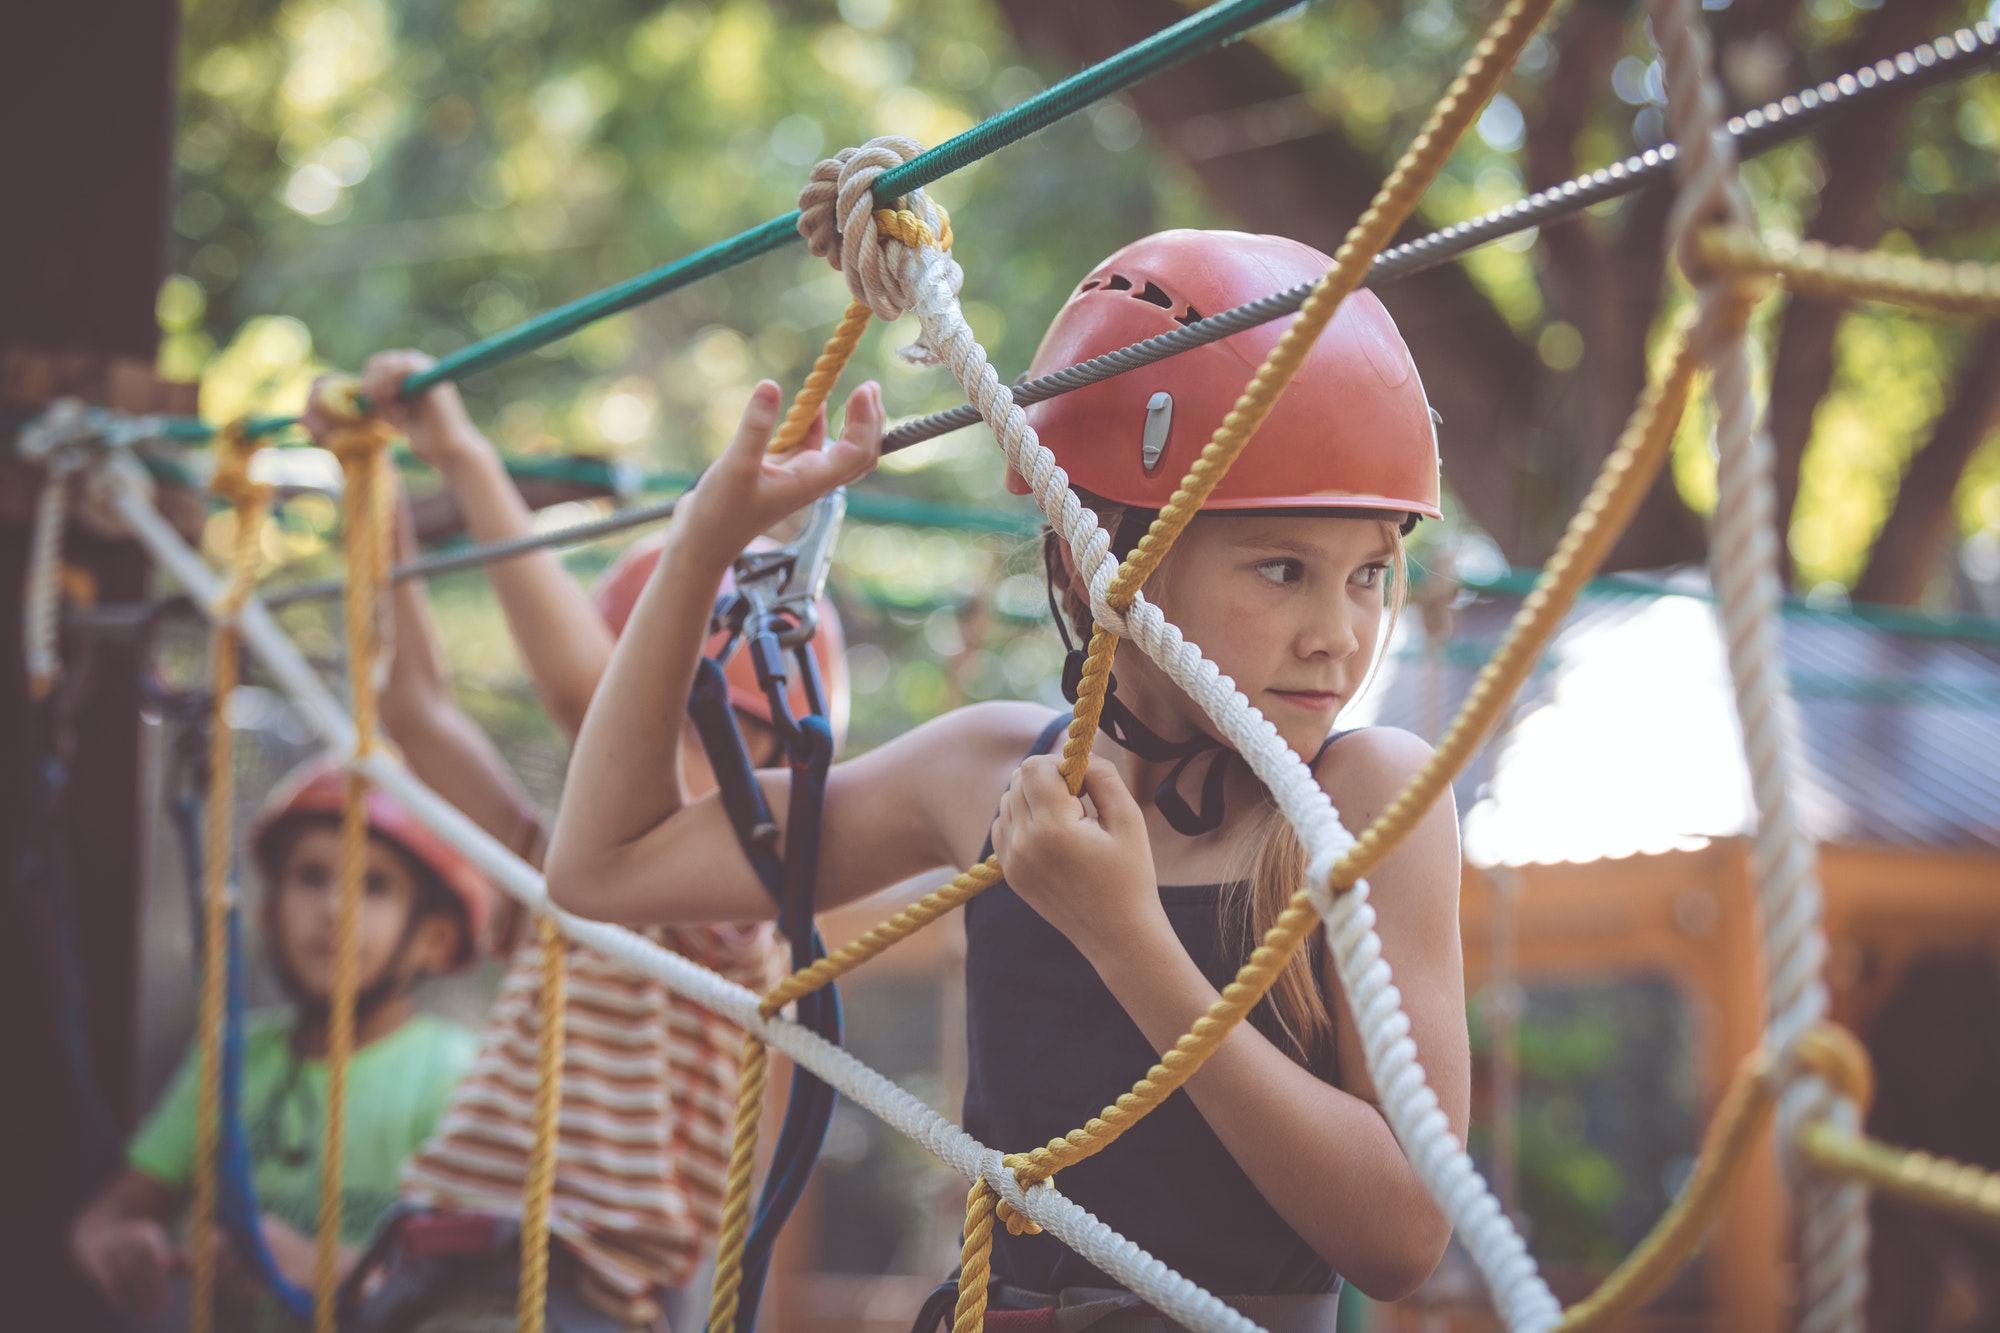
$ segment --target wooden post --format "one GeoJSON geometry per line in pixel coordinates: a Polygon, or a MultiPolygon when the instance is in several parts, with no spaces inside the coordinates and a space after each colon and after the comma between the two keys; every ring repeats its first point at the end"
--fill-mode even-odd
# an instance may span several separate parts
{"type": "MultiPolygon", "coordinates": [[[[7,908],[0,939],[0,1060],[17,1089],[0,1140],[0,1280],[11,1326],[84,1330],[110,1327],[109,1317],[68,1263],[67,1232],[72,1215],[117,1160],[117,1134],[130,1127],[136,1001],[138,649],[129,646],[96,653],[72,705],[65,823],[38,818],[38,796],[49,773],[50,716],[27,699],[20,640],[22,577],[38,471],[11,457],[17,421],[60,393],[139,410],[178,408],[186,397],[160,393],[152,372],[157,339],[154,303],[166,266],[178,12],[173,0],[67,0],[0,8],[0,171],[8,199],[0,214],[0,869],[7,908]]],[[[75,537],[65,547],[65,559],[103,599],[139,598],[150,589],[148,562],[131,543],[75,537]]]]}

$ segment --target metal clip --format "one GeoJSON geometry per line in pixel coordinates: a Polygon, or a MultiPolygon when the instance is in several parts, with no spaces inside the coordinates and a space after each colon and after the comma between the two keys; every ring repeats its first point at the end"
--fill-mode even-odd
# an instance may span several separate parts
{"type": "Polygon", "coordinates": [[[745,551],[732,567],[735,585],[748,604],[745,634],[754,634],[765,627],[775,634],[781,647],[791,650],[809,641],[817,629],[817,604],[824,588],[836,540],[846,512],[845,488],[837,488],[813,503],[799,533],[788,542],[778,548],[745,551]]]}
{"type": "Polygon", "coordinates": [[[1147,405],[1142,437],[1141,453],[1143,470],[1149,475],[1157,469],[1167,445],[1172,421],[1173,400],[1168,392],[1160,391],[1152,395],[1147,405]]]}

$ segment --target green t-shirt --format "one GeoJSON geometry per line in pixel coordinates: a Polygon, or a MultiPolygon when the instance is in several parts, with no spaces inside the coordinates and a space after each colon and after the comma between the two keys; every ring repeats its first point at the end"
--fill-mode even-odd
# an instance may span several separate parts
{"type": "MultiPolygon", "coordinates": [[[[342,1242],[351,1245],[364,1243],[397,1197],[401,1164],[428,1138],[476,1053],[477,1037],[458,1023],[419,1013],[394,1031],[356,1052],[349,1069],[343,1162],[342,1242]]],[[[309,1237],[317,1231],[319,1183],[327,1097],[325,1061],[297,1059],[290,1049],[295,1016],[289,1010],[252,1014],[246,1023],[242,1111],[261,1211],[309,1237]]],[[[199,1049],[190,1050],[167,1091],[127,1148],[130,1167],[173,1188],[190,1184],[195,1150],[199,1049]]]]}

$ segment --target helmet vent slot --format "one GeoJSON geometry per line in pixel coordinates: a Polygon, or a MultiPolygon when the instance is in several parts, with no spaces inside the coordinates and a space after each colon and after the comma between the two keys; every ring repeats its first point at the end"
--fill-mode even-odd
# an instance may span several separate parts
{"type": "Polygon", "coordinates": [[[1105,283],[1106,290],[1123,291],[1130,291],[1133,283],[1122,275],[1112,274],[1105,283]]]}
{"type": "Polygon", "coordinates": [[[1201,313],[1190,305],[1186,307],[1183,313],[1175,317],[1177,322],[1184,327],[1200,321],[1204,318],[1201,313]]]}
{"type": "Polygon", "coordinates": [[[1171,310],[1174,304],[1171,298],[1153,282],[1148,281],[1144,289],[1136,293],[1137,298],[1165,309],[1171,310]]]}

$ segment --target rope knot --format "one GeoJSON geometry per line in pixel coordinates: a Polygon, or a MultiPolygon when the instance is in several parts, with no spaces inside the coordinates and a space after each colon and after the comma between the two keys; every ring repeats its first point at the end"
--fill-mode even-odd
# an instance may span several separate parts
{"type": "Polygon", "coordinates": [[[1848,1028],[1832,1022],[1820,1022],[1800,1037],[1794,1049],[1794,1059],[1800,1068],[1820,1077],[1841,1095],[1851,1100],[1863,1115],[1869,1110],[1875,1091],[1875,1075],[1866,1049],[1848,1028]]]}
{"type": "MultiPolygon", "coordinates": [[[[1009,1154],[1003,1160],[1003,1165],[1014,1173],[1015,1181],[1023,1191],[1049,1184],[1048,1177],[1036,1169],[1035,1153],[1023,1154],[1009,1154]]],[[[1016,1236],[1041,1234],[1044,1228],[1002,1198],[996,1203],[996,1214],[1010,1235],[1016,1236]]]]}
{"type": "Polygon", "coordinates": [[[250,469],[253,457],[263,446],[262,440],[249,434],[245,418],[238,418],[222,427],[216,434],[212,445],[214,466],[209,485],[212,492],[239,509],[264,502],[270,494],[270,486],[252,480],[250,469]]]}
{"type": "Polygon", "coordinates": [[[399,433],[388,422],[364,409],[360,401],[361,382],[352,376],[328,380],[321,389],[320,402],[334,424],[323,444],[337,458],[345,469],[384,452],[399,433]]]}
{"type": "MultiPolygon", "coordinates": [[[[953,296],[961,289],[963,273],[945,254],[953,241],[949,217],[922,189],[914,190],[886,208],[877,207],[873,185],[879,176],[917,156],[923,150],[915,140],[900,136],[882,136],[818,162],[801,194],[798,230],[815,256],[826,259],[846,276],[852,296],[884,320],[895,320],[913,308],[926,275],[937,265],[953,296]]],[[[924,348],[911,359],[934,364],[936,357],[924,348]]]]}

